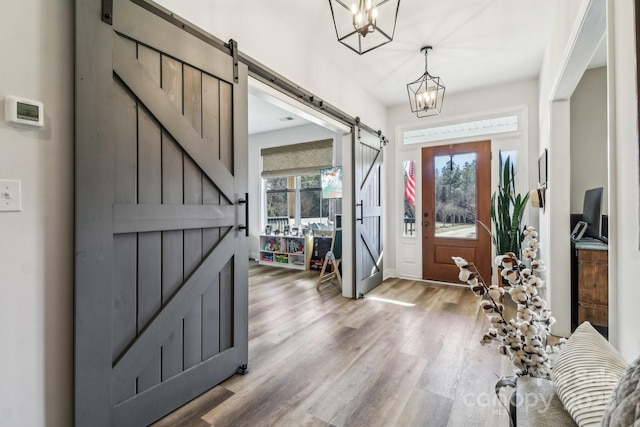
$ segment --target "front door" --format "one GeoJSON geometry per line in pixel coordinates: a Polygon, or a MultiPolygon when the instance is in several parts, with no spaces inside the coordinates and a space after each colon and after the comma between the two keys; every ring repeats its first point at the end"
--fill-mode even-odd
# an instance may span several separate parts
{"type": "Polygon", "coordinates": [[[475,264],[486,283],[491,283],[491,236],[478,222],[491,226],[490,211],[491,188],[490,177],[491,141],[479,142],[422,148],[422,176],[423,202],[421,223],[423,231],[423,279],[457,283],[459,270],[452,261],[452,256],[459,256],[475,264]]]}
{"type": "Polygon", "coordinates": [[[75,426],[146,426],[234,374],[248,362],[248,250],[246,232],[240,225],[246,224],[247,158],[247,68],[240,63],[235,81],[233,57],[208,43],[205,35],[186,32],[176,19],[143,0],[114,0],[112,13],[104,13],[102,0],[76,1],[76,157],[75,316],[75,426]],[[100,18],[112,18],[112,26],[100,18]]]}
{"type": "Polygon", "coordinates": [[[383,266],[382,188],[383,182],[382,172],[383,152],[379,136],[358,129],[354,134],[354,159],[355,165],[354,169],[355,231],[355,270],[356,274],[355,287],[355,297],[358,299],[382,282],[383,266]]]}

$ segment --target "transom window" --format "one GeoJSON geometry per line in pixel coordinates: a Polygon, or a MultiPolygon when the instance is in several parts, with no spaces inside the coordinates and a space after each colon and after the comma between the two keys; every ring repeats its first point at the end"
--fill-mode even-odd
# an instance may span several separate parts
{"type": "Polygon", "coordinates": [[[433,127],[409,131],[405,131],[403,137],[403,142],[405,145],[416,144],[467,137],[479,136],[509,132],[518,130],[518,115],[510,115],[506,116],[493,118],[433,127]]]}

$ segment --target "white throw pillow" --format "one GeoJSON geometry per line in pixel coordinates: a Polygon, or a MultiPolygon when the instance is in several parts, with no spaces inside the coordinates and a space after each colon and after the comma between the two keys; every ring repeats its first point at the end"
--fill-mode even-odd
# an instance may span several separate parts
{"type": "Polygon", "coordinates": [[[574,332],[564,346],[552,370],[552,377],[557,394],[568,412],[579,426],[599,426],[612,391],[625,371],[627,364],[617,351],[601,334],[597,332],[589,322],[583,322],[574,332]]]}

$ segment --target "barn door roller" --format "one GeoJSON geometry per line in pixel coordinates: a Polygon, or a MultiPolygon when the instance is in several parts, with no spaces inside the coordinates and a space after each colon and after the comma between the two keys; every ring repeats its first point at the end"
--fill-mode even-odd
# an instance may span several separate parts
{"type": "Polygon", "coordinates": [[[112,25],[113,15],[113,0],[102,0],[102,15],[101,17],[102,21],[110,25],[112,25]]]}
{"type": "Polygon", "coordinates": [[[233,73],[234,83],[238,83],[239,81],[238,66],[239,61],[238,56],[238,45],[236,41],[232,39],[229,40],[229,45],[230,51],[233,61],[233,73]]]}

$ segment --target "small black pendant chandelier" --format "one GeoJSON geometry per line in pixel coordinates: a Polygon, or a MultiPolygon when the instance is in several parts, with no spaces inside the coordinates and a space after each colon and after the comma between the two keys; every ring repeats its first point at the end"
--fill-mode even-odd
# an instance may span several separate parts
{"type": "Polygon", "coordinates": [[[394,36],[400,0],[329,0],[330,7],[338,41],[357,53],[361,55],[392,41],[394,36]]]}
{"type": "Polygon", "coordinates": [[[421,77],[415,81],[407,84],[407,89],[412,112],[419,118],[437,115],[440,114],[444,98],[445,88],[440,78],[431,76],[428,71],[427,64],[427,57],[429,50],[433,50],[430,45],[419,50],[425,55],[425,71],[421,77]]]}

